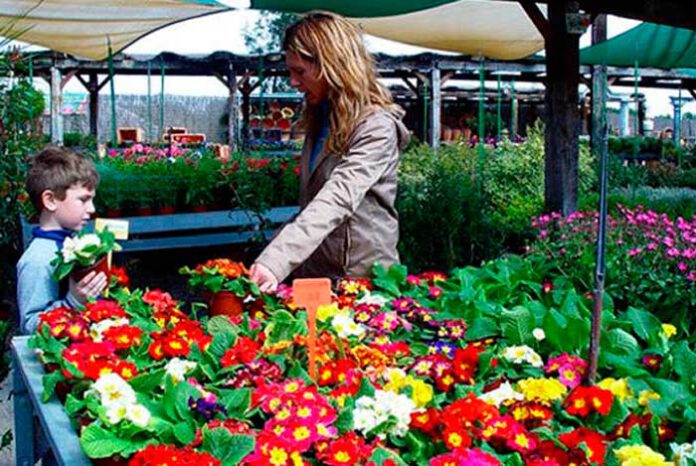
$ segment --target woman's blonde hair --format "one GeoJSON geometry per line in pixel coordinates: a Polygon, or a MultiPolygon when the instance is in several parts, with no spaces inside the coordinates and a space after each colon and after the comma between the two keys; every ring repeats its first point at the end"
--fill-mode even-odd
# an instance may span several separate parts
{"type": "MultiPolygon", "coordinates": [[[[377,79],[377,73],[374,60],[364,44],[361,29],[341,16],[328,12],[312,12],[302,17],[299,21],[287,28],[283,43],[283,51],[296,53],[306,60],[317,64],[319,71],[319,77],[327,82],[329,89],[330,112],[329,119],[329,134],[323,146],[328,153],[344,153],[348,147],[349,140],[359,120],[371,106],[390,108],[394,105],[391,93],[377,79]]],[[[317,131],[319,123],[317,107],[307,106],[303,117],[306,130],[317,131]]]]}

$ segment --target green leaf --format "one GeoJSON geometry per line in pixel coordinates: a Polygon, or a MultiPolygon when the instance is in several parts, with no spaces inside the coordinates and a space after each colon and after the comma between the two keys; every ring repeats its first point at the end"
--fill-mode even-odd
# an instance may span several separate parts
{"type": "Polygon", "coordinates": [[[249,409],[251,401],[251,389],[247,388],[239,388],[241,389],[225,390],[220,390],[220,397],[219,401],[224,405],[227,411],[227,415],[230,417],[240,419],[244,419],[244,414],[249,409]]]}
{"type": "Polygon", "coordinates": [[[121,453],[133,447],[133,442],[129,440],[119,438],[111,431],[105,429],[95,422],[83,429],[80,439],[80,443],[86,455],[90,458],[107,458],[121,453]]]}
{"type": "Polygon", "coordinates": [[[182,421],[174,425],[173,432],[177,440],[182,444],[186,445],[192,442],[195,438],[195,429],[190,423],[186,421],[182,421]]]}
{"type": "Polygon", "coordinates": [[[223,466],[234,466],[240,463],[242,459],[253,451],[255,446],[254,436],[233,434],[224,428],[218,428],[210,430],[203,428],[203,450],[209,453],[222,461],[223,466]]]}
{"type": "Polygon", "coordinates": [[[500,335],[500,328],[494,319],[485,317],[481,317],[473,321],[466,331],[466,340],[477,340],[492,336],[500,335]]]}
{"type": "Polygon", "coordinates": [[[644,341],[650,343],[658,341],[659,337],[662,332],[661,323],[657,317],[651,313],[632,307],[630,307],[625,314],[627,319],[631,322],[636,335],[644,341]]]}
{"type": "Polygon", "coordinates": [[[390,459],[400,466],[406,466],[406,463],[394,452],[385,448],[380,447],[375,449],[370,457],[369,461],[374,462],[378,466],[382,466],[386,460],[390,459]]]}
{"type": "Polygon", "coordinates": [[[605,337],[604,345],[606,350],[618,355],[637,355],[640,351],[640,347],[638,342],[634,336],[620,328],[614,328],[602,336],[605,337]]]}
{"type": "Polygon", "coordinates": [[[688,385],[696,381],[696,353],[693,352],[686,341],[681,341],[672,349],[672,353],[674,362],[674,369],[684,383],[688,385]]]}
{"type": "Polygon", "coordinates": [[[134,390],[144,393],[152,392],[156,388],[162,385],[166,372],[163,368],[149,372],[144,372],[129,380],[129,383],[134,390]]]}
{"type": "Polygon", "coordinates": [[[521,306],[517,306],[510,310],[503,310],[501,316],[501,327],[503,335],[514,345],[520,345],[525,344],[533,340],[533,331],[535,322],[534,317],[528,308],[521,306]]]}
{"type": "Polygon", "coordinates": [[[56,371],[43,376],[43,392],[42,401],[45,403],[49,401],[54,394],[56,386],[59,382],[67,380],[61,371],[56,371]]]}
{"type": "Polygon", "coordinates": [[[69,416],[73,416],[84,408],[86,404],[84,400],[81,400],[75,397],[71,394],[68,394],[65,402],[64,407],[66,412],[69,416]]]}

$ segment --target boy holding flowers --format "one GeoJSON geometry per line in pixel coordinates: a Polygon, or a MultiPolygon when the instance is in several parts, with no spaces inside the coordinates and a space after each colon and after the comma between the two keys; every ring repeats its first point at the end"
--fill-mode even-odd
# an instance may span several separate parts
{"type": "Polygon", "coordinates": [[[74,308],[86,303],[87,299],[97,297],[107,287],[107,276],[102,272],[91,272],[78,282],[69,277],[66,283],[54,280],[51,262],[62,247],[64,240],[82,229],[95,211],[93,201],[99,176],[93,163],[87,159],[63,148],[51,147],[45,149],[33,158],[26,181],[26,188],[32,203],[39,214],[39,226],[34,228],[32,241],[21,257],[17,265],[17,296],[20,332],[26,334],[34,332],[37,328],[39,315],[48,310],[63,306],[74,308]]]}

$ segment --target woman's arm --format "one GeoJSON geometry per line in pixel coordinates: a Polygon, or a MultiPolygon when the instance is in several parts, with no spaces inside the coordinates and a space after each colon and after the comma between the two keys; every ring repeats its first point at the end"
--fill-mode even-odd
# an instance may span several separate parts
{"type": "Polygon", "coordinates": [[[303,263],[336,228],[354,213],[363,200],[366,194],[377,182],[398,157],[398,144],[395,121],[387,115],[381,113],[371,117],[358,127],[351,141],[348,152],[334,169],[329,178],[317,194],[297,216],[294,221],[286,225],[260,255],[256,262],[265,266],[280,281],[284,280],[293,270],[303,263]]]}

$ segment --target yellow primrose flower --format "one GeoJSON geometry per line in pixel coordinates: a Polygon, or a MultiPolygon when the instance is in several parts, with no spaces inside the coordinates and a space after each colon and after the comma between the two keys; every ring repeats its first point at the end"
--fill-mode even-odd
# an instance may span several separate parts
{"type": "Polygon", "coordinates": [[[403,370],[396,368],[388,368],[385,372],[385,376],[388,381],[384,388],[385,391],[390,391],[398,394],[401,389],[407,385],[407,381],[406,374],[403,370]]]}
{"type": "Polygon", "coordinates": [[[627,445],[614,451],[617,458],[621,463],[621,466],[668,466],[673,465],[673,463],[666,461],[663,455],[654,451],[646,445],[627,445]]]}
{"type": "Polygon", "coordinates": [[[336,315],[339,311],[337,303],[333,303],[328,305],[320,305],[317,310],[317,319],[322,322],[326,321],[336,315]]]}
{"type": "Polygon", "coordinates": [[[675,326],[671,324],[662,324],[662,329],[667,339],[669,339],[676,334],[677,330],[675,326]]]}
{"type": "Polygon", "coordinates": [[[542,378],[538,379],[531,378],[518,381],[518,386],[519,390],[524,396],[527,401],[536,401],[545,404],[550,404],[552,401],[561,399],[566,393],[567,389],[559,380],[555,379],[542,378]]]}
{"type": "Polygon", "coordinates": [[[651,390],[644,390],[639,393],[639,405],[642,406],[648,406],[650,400],[659,400],[661,397],[658,393],[651,390]]]}
{"type": "Polygon", "coordinates": [[[417,379],[409,375],[407,379],[407,383],[412,389],[411,398],[418,408],[423,408],[432,400],[433,396],[433,387],[430,385],[419,379],[417,379]]]}
{"type": "Polygon", "coordinates": [[[601,388],[610,391],[623,403],[628,398],[632,398],[633,395],[627,383],[626,379],[605,378],[597,384],[601,388]]]}

